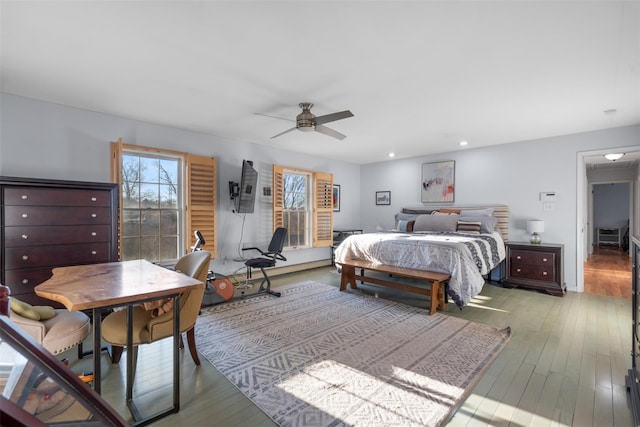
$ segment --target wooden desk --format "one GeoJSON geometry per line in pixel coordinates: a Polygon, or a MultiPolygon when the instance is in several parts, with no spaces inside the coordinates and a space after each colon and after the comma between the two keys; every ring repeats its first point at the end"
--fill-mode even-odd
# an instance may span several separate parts
{"type": "Polygon", "coordinates": [[[181,293],[204,286],[200,281],[185,275],[153,264],[142,260],[53,268],[53,277],[34,288],[38,296],[60,302],[70,311],[93,309],[94,365],[94,390],[100,394],[101,369],[100,362],[101,334],[100,325],[103,311],[115,307],[126,306],[128,311],[127,380],[127,403],[135,419],[140,418],[132,399],[133,379],[132,323],[132,307],[143,302],[163,298],[174,298],[174,374],[173,379],[174,397],[173,408],[140,421],[136,425],[147,424],[169,414],[179,412],[179,324],[179,298],[181,293]]]}

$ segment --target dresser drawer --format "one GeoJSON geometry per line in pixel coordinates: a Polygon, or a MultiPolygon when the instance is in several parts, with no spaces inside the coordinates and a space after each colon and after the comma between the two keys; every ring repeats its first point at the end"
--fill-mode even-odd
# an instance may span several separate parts
{"type": "Polygon", "coordinates": [[[6,277],[6,283],[11,289],[11,294],[16,296],[20,299],[19,295],[25,293],[32,293],[34,287],[48,279],[52,276],[52,267],[43,267],[39,268],[7,270],[5,277],[6,277]]]}
{"type": "Polygon", "coordinates": [[[4,206],[5,219],[5,227],[17,226],[64,225],[110,224],[111,218],[110,216],[111,212],[110,208],[106,207],[84,208],[86,207],[50,207],[22,206],[4,206]]]}
{"type": "Polygon", "coordinates": [[[525,279],[529,279],[554,282],[556,279],[554,272],[553,266],[542,266],[522,264],[512,264],[510,273],[511,277],[516,279],[520,278],[525,279]]]}
{"type": "Polygon", "coordinates": [[[67,189],[45,188],[15,187],[6,187],[4,190],[4,205],[31,206],[29,205],[52,206],[97,206],[106,207],[110,206],[110,198],[111,196],[109,191],[77,189],[71,190],[67,189]]]}
{"type": "Polygon", "coordinates": [[[82,225],[80,226],[57,226],[59,227],[40,226],[5,227],[5,247],[22,247],[44,245],[84,243],[106,242],[110,241],[111,226],[107,225],[82,225]]]}
{"type": "Polygon", "coordinates": [[[16,248],[5,248],[5,266],[6,270],[30,268],[50,266],[109,262],[110,244],[106,242],[104,243],[81,244],[71,245],[59,245],[16,248]]]}
{"type": "Polygon", "coordinates": [[[511,250],[511,262],[518,265],[523,264],[542,266],[553,266],[555,259],[555,254],[550,252],[542,252],[523,250],[511,250]]]}

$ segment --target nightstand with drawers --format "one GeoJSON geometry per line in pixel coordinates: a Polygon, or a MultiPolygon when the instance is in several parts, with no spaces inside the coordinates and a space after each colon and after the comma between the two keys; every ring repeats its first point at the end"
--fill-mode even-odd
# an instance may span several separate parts
{"type": "Polygon", "coordinates": [[[502,286],[509,287],[519,287],[540,290],[556,296],[563,296],[566,289],[563,276],[563,244],[533,244],[522,242],[506,242],[506,275],[502,286]]]}

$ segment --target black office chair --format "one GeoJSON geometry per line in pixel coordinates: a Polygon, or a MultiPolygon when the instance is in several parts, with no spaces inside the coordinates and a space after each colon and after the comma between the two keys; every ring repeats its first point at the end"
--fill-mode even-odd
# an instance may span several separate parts
{"type": "Polygon", "coordinates": [[[243,248],[242,251],[251,250],[257,250],[263,257],[248,259],[245,263],[247,270],[247,279],[251,278],[251,268],[259,268],[264,276],[257,294],[263,292],[279,297],[281,296],[281,292],[275,292],[270,289],[271,283],[269,278],[264,269],[268,267],[272,267],[276,265],[276,260],[286,261],[286,259],[281,252],[282,252],[287,235],[287,228],[280,227],[275,230],[270,243],[266,252],[256,247],[243,248]],[[268,283],[266,287],[264,286],[265,282],[268,283]]]}

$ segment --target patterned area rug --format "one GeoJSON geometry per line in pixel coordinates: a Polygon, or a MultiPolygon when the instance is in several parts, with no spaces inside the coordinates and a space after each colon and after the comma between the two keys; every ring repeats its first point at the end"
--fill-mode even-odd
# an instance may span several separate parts
{"type": "Polygon", "coordinates": [[[283,426],[438,426],[445,420],[509,340],[510,328],[503,330],[437,313],[431,317],[424,308],[417,308],[356,293],[341,292],[335,287],[314,282],[305,282],[277,288],[283,293],[281,298],[265,295],[230,302],[204,309],[196,325],[197,346],[201,354],[274,421],[283,426]]]}

